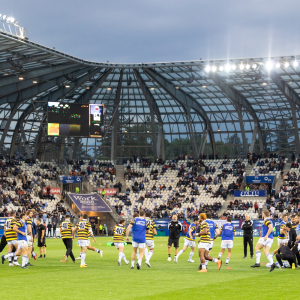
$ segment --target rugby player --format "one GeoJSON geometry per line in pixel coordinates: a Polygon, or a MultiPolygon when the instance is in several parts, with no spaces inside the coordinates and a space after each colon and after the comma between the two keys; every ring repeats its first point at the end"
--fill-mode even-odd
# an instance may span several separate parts
{"type": "Polygon", "coordinates": [[[33,249],[33,245],[34,239],[33,241],[32,226],[32,219],[34,211],[35,210],[28,210],[26,213],[27,234],[28,248],[28,255],[27,253],[28,261],[28,266],[32,266],[34,265],[30,264],[29,259],[32,253],[34,260],[36,260],[37,256],[34,252],[33,249]]]}
{"type": "Polygon", "coordinates": [[[287,214],[283,214],[281,223],[280,224],[280,232],[277,239],[278,241],[278,249],[276,249],[275,251],[274,249],[273,256],[275,256],[278,252],[278,250],[281,247],[281,245],[287,246],[289,241],[289,234],[288,236],[289,227],[286,227],[286,225],[288,218],[287,214]]]}
{"type": "Polygon", "coordinates": [[[26,219],[28,218],[26,216],[23,212],[20,216],[20,220],[17,222],[13,224],[13,229],[17,234],[18,249],[16,253],[13,255],[19,256],[23,255],[22,256],[22,269],[27,269],[28,260],[27,253],[28,255],[27,229],[26,219]]]}
{"type": "MultiPolygon", "coordinates": [[[[92,236],[95,243],[96,243],[96,239],[94,237],[92,229],[90,232],[90,235],[88,238],[87,243],[87,250],[90,250],[95,252],[99,254],[102,259],[103,255],[103,251],[100,250],[96,248],[91,246],[90,240],[90,236],[91,236],[92,236]]],[[[83,219],[83,215],[80,215],[79,221],[82,221],[83,219]]],[[[81,260],[81,253],[80,256],[75,259],[77,260],[81,260]]],[[[79,240],[78,243],[79,245],[79,240]]]]}
{"type": "Polygon", "coordinates": [[[73,241],[72,237],[73,235],[74,225],[71,223],[69,214],[66,214],[65,219],[60,225],[60,233],[62,237],[62,240],[67,250],[65,255],[64,256],[64,260],[61,261],[68,263],[68,257],[69,255],[74,263],[76,262],[73,252],[72,253],[73,241]]]}
{"type": "Polygon", "coordinates": [[[195,235],[197,227],[199,223],[199,221],[198,217],[194,217],[193,221],[195,221],[191,224],[190,225],[188,231],[187,231],[184,243],[183,249],[178,252],[177,256],[175,256],[176,260],[175,261],[177,264],[179,256],[186,251],[186,250],[189,246],[191,249],[191,251],[189,257],[188,262],[194,263],[194,260],[192,260],[194,254],[195,248],[195,235]]]}
{"type": "Polygon", "coordinates": [[[7,258],[9,262],[9,266],[20,266],[20,265],[17,261],[17,256],[14,256],[15,249],[16,251],[18,247],[17,240],[17,233],[13,230],[13,226],[16,222],[16,214],[14,211],[10,212],[10,217],[5,221],[4,228],[4,232],[8,246],[8,251],[7,255],[2,255],[2,265],[7,258]]]}
{"type": "Polygon", "coordinates": [[[125,220],[123,219],[122,218],[119,222],[119,224],[116,224],[113,228],[113,240],[114,244],[119,251],[118,265],[121,266],[121,260],[123,259],[127,266],[129,262],[130,261],[127,261],[126,257],[123,251],[124,251],[124,236],[126,232],[125,225],[125,220]]]}
{"type": "Polygon", "coordinates": [[[90,245],[89,238],[91,234],[96,244],[96,240],[93,234],[90,222],[87,220],[88,216],[89,215],[85,214],[82,216],[82,220],[79,221],[75,227],[74,231],[73,232],[73,239],[75,238],[75,234],[78,229],[78,238],[79,246],[81,247],[81,251],[80,256],[81,261],[80,268],[87,267],[87,265],[85,262],[87,247],[90,245]]]}
{"type": "Polygon", "coordinates": [[[200,240],[198,243],[199,255],[202,269],[197,272],[207,272],[206,265],[206,260],[215,262],[218,266],[219,271],[221,269],[222,261],[212,257],[208,255],[211,241],[210,240],[210,235],[209,226],[207,222],[206,221],[206,214],[201,212],[200,217],[200,221],[201,225],[200,228],[200,232],[195,234],[195,236],[200,236],[200,240]]]}
{"type": "Polygon", "coordinates": [[[132,228],[132,241],[133,251],[131,257],[131,269],[134,269],[135,260],[136,258],[137,250],[139,247],[139,257],[136,265],[138,270],[141,268],[141,265],[144,254],[146,239],[146,233],[149,228],[145,219],[145,215],[144,211],[140,211],[139,213],[139,217],[137,217],[131,221],[126,230],[126,241],[129,242],[129,240],[128,236],[131,228],[132,228]]]}
{"type": "MultiPolygon", "coordinates": [[[[220,232],[218,228],[218,226],[211,218],[211,214],[209,211],[206,215],[207,217],[206,222],[208,223],[210,231],[210,241],[211,239],[209,251],[208,255],[210,255],[210,253],[213,247],[214,241],[220,234],[220,232]]],[[[206,260],[206,267],[208,263],[208,260],[206,260]]]]}
{"type": "Polygon", "coordinates": [[[270,213],[268,210],[264,210],[266,211],[263,211],[263,216],[264,222],[262,228],[262,234],[258,241],[258,242],[255,249],[256,259],[256,263],[252,266],[253,268],[260,267],[261,249],[263,248],[265,254],[271,265],[271,270],[275,268],[275,263],[273,262],[273,258],[271,254],[269,253],[273,242],[273,227],[272,223],[270,219],[270,213]]]}
{"type": "Polygon", "coordinates": [[[225,266],[228,266],[230,258],[231,258],[231,254],[233,246],[233,238],[235,234],[235,229],[232,223],[231,224],[232,218],[231,216],[227,216],[227,223],[223,224],[220,231],[222,232],[220,233],[222,240],[221,244],[221,248],[220,252],[218,256],[218,259],[221,259],[222,256],[225,251],[226,247],[228,249],[228,253],[225,266]]]}
{"type": "Polygon", "coordinates": [[[154,221],[151,218],[151,212],[146,212],[146,218],[145,218],[147,222],[147,227],[149,227],[149,231],[150,232],[146,233],[146,245],[144,254],[145,256],[145,264],[149,267],[151,267],[150,262],[150,260],[153,254],[155,245],[154,244],[154,239],[153,235],[157,235],[156,225],[154,221]],[[149,253],[148,251],[147,247],[149,247],[149,253]]]}

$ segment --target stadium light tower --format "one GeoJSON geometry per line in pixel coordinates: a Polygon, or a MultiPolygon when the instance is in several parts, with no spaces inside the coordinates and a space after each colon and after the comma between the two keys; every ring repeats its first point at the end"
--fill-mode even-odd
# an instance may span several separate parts
{"type": "Polygon", "coordinates": [[[15,35],[21,38],[27,38],[27,29],[16,24],[19,22],[15,19],[15,18],[0,14],[0,21],[2,22],[3,28],[4,29],[0,28],[0,31],[4,31],[11,34],[15,35]]]}

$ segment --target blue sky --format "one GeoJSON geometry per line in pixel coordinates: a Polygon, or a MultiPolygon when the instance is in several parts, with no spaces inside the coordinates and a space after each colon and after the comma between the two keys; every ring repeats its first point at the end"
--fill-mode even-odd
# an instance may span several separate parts
{"type": "Polygon", "coordinates": [[[222,59],[248,57],[259,57],[300,54],[300,36],[298,32],[300,25],[299,15],[300,5],[300,0],[265,0],[226,0],[187,0],[183,1],[173,0],[153,0],[149,1],[139,0],[81,0],[53,0],[49,1],[33,0],[4,0],[0,7],[0,13],[15,17],[19,21],[19,25],[27,28],[29,39],[34,42],[51,47],[83,59],[100,62],[129,63],[136,63],[178,61],[204,59],[222,59]]]}

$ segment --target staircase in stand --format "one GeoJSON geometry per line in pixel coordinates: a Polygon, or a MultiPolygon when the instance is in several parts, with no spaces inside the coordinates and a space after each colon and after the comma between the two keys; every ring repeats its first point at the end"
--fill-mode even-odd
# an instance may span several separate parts
{"type": "Polygon", "coordinates": [[[124,176],[124,165],[117,165],[115,166],[116,170],[116,181],[118,185],[119,181],[122,185],[121,193],[125,192],[126,188],[126,182],[124,176]]]}

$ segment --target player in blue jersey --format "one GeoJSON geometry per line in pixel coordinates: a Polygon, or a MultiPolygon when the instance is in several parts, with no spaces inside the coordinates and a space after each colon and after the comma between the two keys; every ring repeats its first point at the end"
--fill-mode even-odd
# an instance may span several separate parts
{"type": "Polygon", "coordinates": [[[134,265],[138,247],[139,249],[139,257],[136,265],[138,270],[141,268],[142,261],[146,244],[146,233],[148,228],[149,230],[149,225],[148,225],[146,220],[145,219],[145,215],[144,211],[140,211],[139,213],[139,217],[137,217],[131,221],[126,230],[126,238],[127,242],[129,242],[129,238],[128,237],[130,229],[132,228],[132,242],[133,250],[131,258],[131,269],[134,269],[134,265]]]}
{"type": "Polygon", "coordinates": [[[188,261],[189,262],[193,263],[195,261],[193,260],[192,259],[194,254],[195,248],[195,235],[199,221],[198,217],[194,217],[193,221],[195,221],[191,224],[190,224],[189,228],[186,234],[186,237],[184,243],[183,249],[178,252],[177,256],[175,256],[175,260],[176,264],[178,261],[178,257],[184,252],[185,252],[188,247],[191,247],[191,250],[188,261]]]}
{"type": "Polygon", "coordinates": [[[250,266],[254,268],[256,267],[260,267],[261,249],[263,248],[265,254],[271,265],[271,270],[269,271],[273,271],[275,267],[273,260],[272,254],[269,253],[273,242],[273,227],[272,223],[270,219],[270,213],[268,210],[264,210],[266,211],[263,211],[263,216],[264,222],[262,228],[262,233],[260,238],[259,239],[255,249],[256,259],[256,263],[252,266],[250,266]]]}
{"type": "Polygon", "coordinates": [[[218,254],[218,259],[222,259],[221,258],[224,253],[226,248],[228,249],[228,253],[225,266],[228,266],[230,258],[231,258],[231,254],[233,246],[233,240],[235,233],[235,229],[232,223],[231,224],[232,218],[231,216],[227,216],[227,223],[223,224],[220,231],[222,232],[220,233],[222,241],[221,242],[221,249],[219,255],[218,254]]]}
{"type": "Polygon", "coordinates": [[[28,252],[27,232],[27,226],[26,221],[27,217],[23,212],[20,216],[20,220],[13,225],[13,229],[17,234],[18,249],[16,253],[14,254],[17,256],[21,256],[22,254],[22,267],[20,267],[24,269],[28,268],[26,266],[28,262],[27,252],[28,252]]]}

